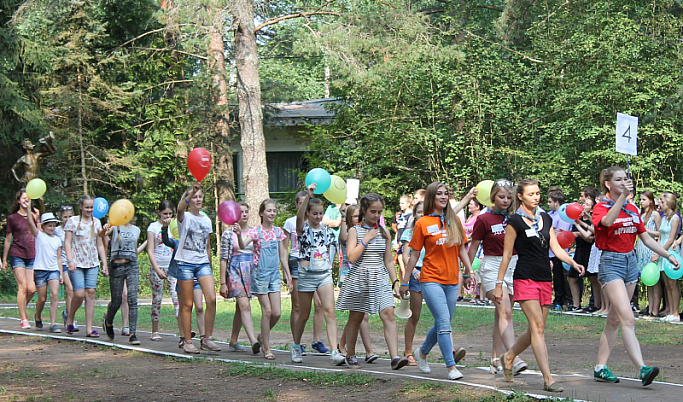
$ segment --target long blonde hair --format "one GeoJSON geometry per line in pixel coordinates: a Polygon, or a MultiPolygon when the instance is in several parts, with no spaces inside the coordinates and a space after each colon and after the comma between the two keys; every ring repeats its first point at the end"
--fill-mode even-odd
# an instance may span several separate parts
{"type": "MultiPolygon", "coordinates": [[[[462,242],[465,238],[465,234],[459,219],[454,209],[447,205],[444,210],[445,218],[445,223],[447,234],[447,239],[446,246],[451,247],[462,242]]],[[[446,185],[440,182],[433,182],[426,188],[424,203],[424,212],[425,216],[434,212],[435,201],[437,190],[442,187],[447,188],[446,185]]]]}

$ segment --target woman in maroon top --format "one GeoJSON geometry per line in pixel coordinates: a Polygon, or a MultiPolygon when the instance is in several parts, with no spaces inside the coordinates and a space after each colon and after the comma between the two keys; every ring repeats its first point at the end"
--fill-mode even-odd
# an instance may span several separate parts
{"type": "Polygon", "coordinates": [[[679,262],[648,235],[635,205],[625,202],[634,187],[632,182],[621,167],[613,166],[602,171],[600,181],[605,196],[602,202],[594,206],[593,221],[595,229],[595,244],[602,252],[598,277],[608,299],[611,304],[604,329],[600,341],[597,364],[594,370],[594,380],[618,383],[619,379],[607,368],[606,364],[617,337],[618,329],[621,324],[622,338],[626,351],[633,363],[639,370],[639,375],[643,386],[649,385],[659,373],[659,367],[649,367],[644,365],[640,346],[635,334],[635,323],[630,301],[638,280],[639,272],[634,247],[637,234],[645,246],[667,259],[679,270],[679,262]]]}
{"type": "MultiPolygon", "coordinates": [[[[26,310],[27,304],[33,297],[36,290],[34,280],[33,261],[35,257],[35,239],[31,233],[27,220],[29,200],[23,187],[16,195],[12,208],[12,213],[7,220],[6,236],[1,265],[4,273],[10,265],[18,287],[17,296],[17,303],[21,321],[20,326],[24,329],[29,329],[30,327],[26,310]]],[[[38,216],[34,214],[34,219],[38,221],[38,216]]]]}
{"type": "MultiPolygon", "coordinates": [[[[495,306],[495,315],[493,329],[492,354],[490,368],[491,374],[502,374],[502,367],[500,359],[503,346],[507,349],[511,348],[515,341],[515,337],[512,318],[513,292],[513,275],[517,261],[517,255],[514,251],[509,263],[503,282],[508,297],[503,297],[499,303],[493,297],[500,265],[503,258],[504,244],[506,229],[510,215],[515,213],[513,206],[513,195],[515,191],[512,182],[501,178],[495,182],[491,190],[490,198],[494,205],[484,214],[479,215],[471,233],[471,243],[468,253],[470,260],[474,260],[480,245],[483,244],[483,254],[479,271],[482,289],[486,297],[493,301],[495,306]]],[[[516,356],[513,366],[513,371],[515,375],[527,369],[527,363],[516,356]]]]}

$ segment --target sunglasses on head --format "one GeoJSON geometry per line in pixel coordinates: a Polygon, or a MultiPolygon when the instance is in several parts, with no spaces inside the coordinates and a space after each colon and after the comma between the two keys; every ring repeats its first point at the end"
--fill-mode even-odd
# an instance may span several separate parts
{"type": "Polygon", "coordinates": [[[61,211],[64,211],[73,210],[73,207],[71,206],[62,206],[61,209],[61,211]]]}
{"type": "Polygon", "coordinates": [[[514,187],[514,185],[511,181],[503,179],[500,179],[495,182],[496,185],[499,186],[503,187],[506,186],[514,187]]]}

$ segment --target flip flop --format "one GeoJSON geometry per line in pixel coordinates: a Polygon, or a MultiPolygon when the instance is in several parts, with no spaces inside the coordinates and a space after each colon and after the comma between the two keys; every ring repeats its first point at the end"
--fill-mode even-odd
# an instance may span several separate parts
{"type": "Polygon", "coordinates": [[[264,354],[264,358],[267,360],[275,360],[276,358],[273,353],[269,351],[270,352],[268,352],[264,354]]]}
{"type": "Polygon", "coordinates": [[[504,379],[508,382],[513,382],[513,372],[511,367],[507,367],[506,364],[506,359],[505,357],[507,352],[500,357],[501,365],[503,368],[503,375],[504,379]]]}
{"type": "Polygon", "coordinates": [[[98,332],[95,330],[93,330],[93,331],[86,335],[86,337],[93,338],[98,338],[100,337],[98,332]]]}

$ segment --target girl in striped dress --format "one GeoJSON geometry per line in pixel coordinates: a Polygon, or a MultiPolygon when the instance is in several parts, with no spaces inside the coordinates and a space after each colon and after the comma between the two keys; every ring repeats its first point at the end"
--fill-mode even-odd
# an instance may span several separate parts
{"type": "Polygon", "coordinates": [[[392,255],[390,236],[386,228],[378,224],[384,207],[384,201],[378,194],[370,193],[361,198],[359,219],[360,223],[348,230],[347,251],[348,259],[353,265],[345,279],[339,298],[336,304],[337,309],[350,312],[346,328],[347,364],[353,368],[359,367],[355,349],[359,328],[365,314],[379,314],[384,326],[385,339],[392,358],[391,363],[392,369],[397,370],[408,364],[408,359],[398,355],[398,337],[394,309],[395,305],[393,296],[398,290],[398,281],[392,255]]]}

